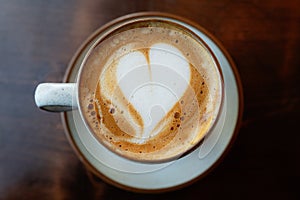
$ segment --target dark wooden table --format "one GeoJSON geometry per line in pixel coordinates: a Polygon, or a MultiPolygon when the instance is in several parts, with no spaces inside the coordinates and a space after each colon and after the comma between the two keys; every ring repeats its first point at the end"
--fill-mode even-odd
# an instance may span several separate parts
{"type": "Polygon", "coordinates": [[[115,0],[63,1],[59,0],[47,1],[21,0],[0,0],[0,199],[153,199],[190,199],[194,197],[201,199],[218,199],[222,198],[241,199],[300,199],[299,181],[300,177],[300,141],[300,2],[295,0],[279,0],[269,1],[247,0],[242,1],[234,0],[198,0],[151,0],[147,1],[131,0],[119,1],[115,0]],[[35,107],[33,97],[34,89],[39,82],[61,82],[68,63],[78,47],[93,31],[114,18],[137,11],[164,11],[188,18],[200,24],[220,40],[232,56],[240,73],[244,89],[245,105],[242,126],[234,146],[221,164],[206,177],[187,187],[178,191],[155,195],[137,194],[118,189],[100,180],[95,183],[90,179],[86,169],[76,156],[65,135],[59,114],[43,112],[35,107]]]}

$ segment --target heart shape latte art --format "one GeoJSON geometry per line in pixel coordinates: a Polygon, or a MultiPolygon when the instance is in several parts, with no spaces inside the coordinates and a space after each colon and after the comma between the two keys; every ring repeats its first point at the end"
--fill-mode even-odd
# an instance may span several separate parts
{"type": "Polygon", "coordinates": [[[130,118],[133,119],[137,116],[141,120],[132,120],[133,122],[138,121],[134,124],[135,132],[135,138],[137,143],[142,143],[149,138],[152,137],[161,132],[162,127],[158,127],[159,124],[183,95],[187,89],[190,81],[190,68],[188,63],[181,52],[175,47],[168,44],[160,43],[154,45],[147,49],[143,49],[134,51],[127,54],[120,59],[117,65],[116,80],[122,92],[126,99],[136,112],[131,112],[130,118]]]}

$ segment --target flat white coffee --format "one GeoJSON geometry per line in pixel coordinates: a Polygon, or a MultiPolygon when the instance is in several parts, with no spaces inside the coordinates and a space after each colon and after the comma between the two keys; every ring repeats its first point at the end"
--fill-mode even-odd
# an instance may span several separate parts
{"type": "Polygon", "coordinates": [[[161,161],[180,156],[200,141],[211,127],[217,116],[221,101],[221,77],[217,70],[216,64],[206,48],[190,33],[172,24],[157,21],[146,23],[137,23],[118,31],[100,43],[88,57],[79,82],[79,96],[83,113],[90,129],[101,143],[113,151],[130,159],[142,161],[161,161]]]}

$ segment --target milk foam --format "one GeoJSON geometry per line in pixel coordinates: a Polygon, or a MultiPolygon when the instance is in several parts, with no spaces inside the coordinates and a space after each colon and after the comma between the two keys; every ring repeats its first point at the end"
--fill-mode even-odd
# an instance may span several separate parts
{"type": "Polygon", "coordinates": [[[144,143],[146,138],[152,137],[160,131],[153,132],[153,130],[156,126],[182,96],[186,90],[190,82],[190,69],[188,61],[185,58],[180,50],[173,46],[165,43],[159,43],[151,46],[145,54],[138,50],[128,53],[120,59],[117,65],[117,82],[125,97],[129,102],[137,111],[141,115],[144,126],[141,130],[141,132],[136,134],[135,142],[140,143],[144,143]],[[156,106],[160,107],[160,109],[152,109],[156,106]]]}

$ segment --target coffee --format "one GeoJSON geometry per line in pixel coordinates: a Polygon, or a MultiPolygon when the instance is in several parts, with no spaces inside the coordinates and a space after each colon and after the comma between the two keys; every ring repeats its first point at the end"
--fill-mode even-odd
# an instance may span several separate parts
{"type": "Polygon", "coordinates": [[[162,161],[177,157],[191,148],[202,139],[212,126],[218,115],[218,111],[221,105],[222,95],[222,80],[213,57],[199,39],[186,29],[176,24],[157,20],[133,22],[122,27],[102,38],[89,54],[84,63],[79,81],[79,102],[86,124],[98,140],[109,149],[127,158],[142,161],[162,161]]]}

